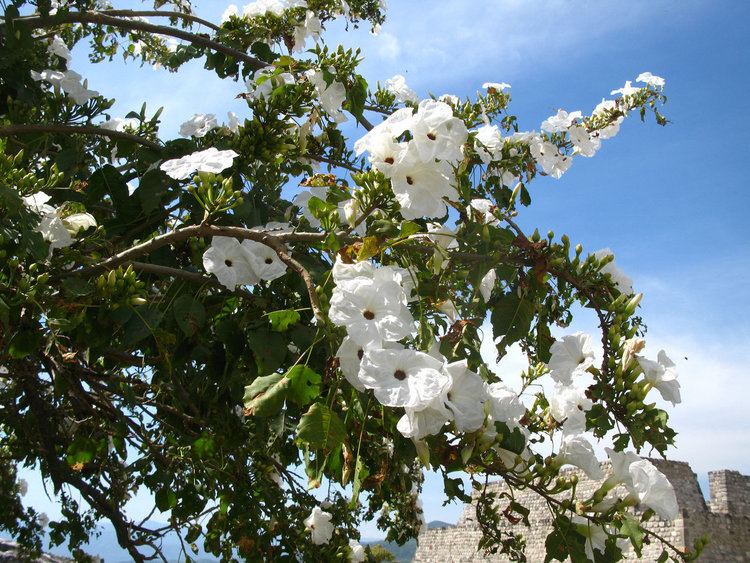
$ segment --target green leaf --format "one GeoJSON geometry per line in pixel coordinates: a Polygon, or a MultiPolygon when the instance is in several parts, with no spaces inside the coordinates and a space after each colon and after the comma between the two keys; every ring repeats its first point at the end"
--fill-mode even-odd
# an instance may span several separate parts
{"type": "Polygon", "coordinates": [[[93,291],[93,285],[86,280],[78,277],[67,277],[62,281],[62,285],[66,293],[67,294],[74,297],[79,297],[87,295],[93,291]]]}
{"type": "Polygon", "coordinates": [[[28,331],[23,331],[15,334],[11,339],[9,345],[8,352],[11,357],[15,359],[21,359],[39,350],[42,342],[42,336],[41,331],[36,332],[28,331]]]}
{"type": "Polygon", "coordinates": [[[300,441],[307,444],[312,449],[329,451],[342,444],[346,435],[344,426],[338,415],[325,405],[321,403],[314,403],[301,419],[297,427],[297,436],[300,441]]]}
{"type": "Polygon", "coordinates": [[[273,330],[277,332],[284,332],[292,325],[297,323],[301,318],[299,313],[294,310],[282,310],[280,311],[275,311],[268,314],[273,330]]]}
{"type": "Polygon", "coordinates": [[[585,554],[585,539],[577,530],[574,524],[566,517],[558,515],[553,522],[553,530],[547,537],[545,542],[546,554],[545,563],[553,560],[564,561],[569,557],[575,562],[582,561],[588,561],[585,554]]]}
{"type": "Polygon", "coordinates": [[[245,388],[244,402],[245,408],[249,410],[249,415],[263,418],[275,415],[279,413],[286,398],[287,390],[289,382],[282,374],[272,374],[272,375],[256,378],[253,383],[245,388]]]}
{"type": "Polygon", "coordinates": [[[215,448],[215,442],[213,438],[205,434],[193,442],[193,449],[196,454],[199,458],[203,458],[209,456],[214,452],[215,448]]]}
{"type": "Polygon", "coordinates": [[[152,335],[160,323],[163,317],[163,313],[157,309],[151,309],[146,306],[142,306],[133,309],[134,314],[132,316],[124,326],[124,335],[122,344],[126,346],[130,346],[152,335]]]}
{"type": "Polygon", "coordinates": [[[512,289],[510,293],[501,296],[492,310],[491,319],[493,330],[493,335],[495,339],[502,337],[501,341],[497,344],[498,354],[504,355],[506,347],[528,335],[534,315],[534,304],[526,297],[519,297],[515,289],[512,289]]]}
{"type": "Polygon", "coordinates": [[[253,352],[259,365],[259,373],[271,373],[276,371],[280,368],[286,357],[288,351],[286,339],[280,334],[266,329],[261,329],[250,332],[247,344],[253,352]]]}
{"type": "Polygon", "coordinates": [[[137,197],[144,212],[148,214],[160,208],[163,198],[167,195],[170,183],[169,178],[159,170],[155,169],[146,172],[140,180],[139,185],[133,195],[137,197]]]}
{"type": "Polygon", "coordinates": [[[205,310],[202,304],[191,296],[186,294],[181,296],[174,301],[173,308],[173,312],[176,322],[187,336],[193,336],[205,322],[205,310]]]}
{"type": "Polygon", "coordinates": [[[285,376],[289,380],[287,398],[301,406],[304,406],[312,402],[320,393],[320,384],[322,380],[321,375],[304,365],[296,365],[289,370],[285,376]]]}
{"type": "Polygon", "coordinates": [[[357,260],[360,261],[366,260],[380,253],[381,249],[379,237],[369,236],[363,238],[362,245],[357,256],[357,260]]]}
{"type": "Polygon", "coordinates": [[[399,235],[400,239],[401,238],[409,237],[411,235],[420,232],[423,228],[418,224],[409,220],[402,222],[399,235]]]}
{"type": "Polygon", "coordinates": [[[638,557],[641,557],[643,544],[643,540],[645,535],[638,522],[638,521],[631,517],[626,515],[620,527],[620,533],[629,538],[638,557]]]}
{"type": "Polygon", "coordinates": [[[353,487],[352,488],[352,497],[348,508],[353,509],[357,507],[358,499],[362,484],[370,474],[370,472],[362,457],[358,455],[355,467],[353,487]]]}
{"type": "Polygon", "coordinates": [[[352,86],[347,91],[347,101],[349,110],[354,116],[358,118],[362,116],[367,96],[368,85],[365,79],[361,76],[357,75],[352,86]]]}
{"type": "Polygon", "coordinates": [[[158,490],[155,495],[155,503],[158,509],[163,512],[170,510],[177,504],[177,497],[174,491],[170,487],[165,487],[158,490]]]}

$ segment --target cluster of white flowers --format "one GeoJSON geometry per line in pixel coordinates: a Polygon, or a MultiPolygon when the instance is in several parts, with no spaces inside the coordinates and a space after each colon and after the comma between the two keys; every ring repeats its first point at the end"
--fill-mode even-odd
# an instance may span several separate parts
{"type": "Polygon", "coordinates": [[[464,145],[468,138],[468,131],[463,121],[454,117],[452,107],[444,102],[430,99],[421,101],[416,112],[411,108],[403,108],[398,110],[356,142],[354,146],[357,155],[368,152],[371,165],[390,179],[393,192],[401,208],[401,214],[406,219],[442,217],[448,212],[444,198],[457,199],[458,194],[454,184],[452,165],[463,159],[464,145]],[[412,138],[407,142],[397,142],[406,131],[410,132],[412,138]]]}
{"type": "MultiPolygon", "coordinates": [[[[604,475],[591,443],[585,435],[586,427],[586,414],[594,404],[586,395],[586,391],[577,385],[578,381],[594,363],[595,354],[591,337],[579,332],[555,341],[551,347],[551,358],[548,365],[552,379],[556,382],[555,392],[550,400],[549,415],[562,426],[562,439],[556,460],[557,465],[569,464],[581,468],[591,479],[602,479],[604,475]]],[[[669,519],[676,517],[677,506],[673,490],[667,479],[649,462],[632,453],[620,453],[607,449],[615,474],[606,481],[607,491],[619,484],[624,484],[632,496],[632,500],[655,510],[662,518],[669,519]]],[[[673,362],[660,350],[656,363],[635,354],[645,346],[643,339],[635,338],[626,343],[625,363],[626,367],[636,361],[640,367],[645,381],[659,390],[664,399],[676,404],[680,402],[679,385],[673,362]]]]}
{"type": "Polygon", "coordinates": [[[375,267],[366,261],[348,265],[338,260],[333,268],[335,287],[330,303],[329,317],[334,324],[345,327],[348,332],[337,353],[340,368],[348,381],[360,392],[370,388],[379,402],[387,407],[404,407],[405,413],[396,426],[404,436],[418,440],[439,432],[445,424],[452,421],[457,432],[476,432],[486,425],[485,433],[494,433],[494,421],[504,422],[512,428],[520,427],[518,422],[526,411],[515,393],[501,383],[487,385],[479,375],[469,369],[466,360],[448,363],[435,347],[427,353],[405,348],[399,341],[413,334],[415,323],[407,305],[413,289],[412,275],[408,270],[390,266],[375,267]]]}
{"type": "MultiPolygon", "coordinates": [[[[77,105],[83,105],[92,98],[98,96],[99,92],[88,89],[88,82],[82,79],[81,75],[70,69],[63,71],[51,69],[47,69],[40,72],[31,71],[31,75],[34,80],[47,82],[55,88],[60,90],[67,94],[77,105]]],[[[54,36],[48,46],[48,53],[58,57],[64,61],[64,66],[67,68],[72,58],[69,50],[64,42],[59,37],[54,36]]]]}
{"type": "Polygon", "coordinates": [[[177,159],[172,159],[164,162],[160,165],[160,169],[173,179],[182,180],[189,178],[194,172],[207,172],[217,174],[232,166],[234,158],[239,154],[232,150],[219,150],[212,147],[201,151],[198,151],[177,159]]]}
{"type": "Polygon", "coordinates": [[[95,218],[88,213],[74,213],[63,216],[61,207],[55,207],[47,203],[52,197],[42,191],[22,198],[26,207],[42,217],[37,229],[50,244],[50,255],[54,249],[70,246],[74,241],[74,237],[79,233],[97,225],[95,218]]]}
{"type": "MultiPolygon", "coordinates": [[[[215,275],[220,283],[228,289],[233,291],[237,286],[248,285],[255,285],[262,280],[269,281],[275,280],[285,274],[287,267],[272,248],[262,243],[250,240],[244,240],[240,243],[237,239],[231,237],[217,236],[212,238],[211,246],[203,253],[203,265],[206,271],[215,275]]],[[[264,229],[254,228],[259,231],[264,229]]]]}
{"type": "Polygon", "coordinates": [[[418,103],[419,99],[416,93],[407,85],[405,77],[402,75],[396,75],[385,81],[384,85],[384,89],[394,95],[397,102],[407,102],[418,103]]]}

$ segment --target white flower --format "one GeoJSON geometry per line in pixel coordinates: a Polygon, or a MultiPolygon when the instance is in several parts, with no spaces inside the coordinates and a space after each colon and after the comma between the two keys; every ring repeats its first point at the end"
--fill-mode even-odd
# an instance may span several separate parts
{"type": "Polygon", "coordinates": [[[238,7],[234,4],[230,4],[224,11],[221,16],[220,21],[222,24],[230,19],[230,17],[238,17],[239,11],[238,7]]]}
{"type": "Polygon", "coordinates": [[[576,153],[586,157],[592,157],[597,152],[601,145],[601,140],[598,134],[592,135],[583,127],[579,125],[574,125],[567,131],[574,146],[576,153]]]}
{"type": "Polygon", "coordinates": [[[256,71],[252,80],[247,80],[246,85],[250,97],[254,99],[267,98],[270,96],[273,90],[284,85],[295,84],[295,79],[293,75],[289,73],[284,73],[274,74],[275,68],[270,66],[256,71]]]}
{"type": "Polygon", "coordinates": [[[350,563],[360,563],[365,561],[366,555],[365,549],[357,540],[351,539],[349,541],[349,547],[351,551],[349,558],[350,563]]]}
{"type": "Polygon", "coordinates": [[[568,435],[578,434],[584,432],[586,428],[586,413],[593,407],[593,402],[586,397],[584,390],[571,386],[561,386],[557,385],[555,394],[550,401],[550,414],[556,421],[563,424],[563,434],[568,435]]]}
{"type": "Polygon", "coordinates": [[[97,223],[94,217],[88,213],[74,213],[67,216],[62,219],[65,226],[71,235],[75,235],[82,231],[88,230],[89,228],[96,227],[97,223]]]}
{"type": "Polygon", "coordinates": [[[501,382],[496,382],[486,386],[486,393],[488,398],[489,412],[494,421],[503,422],[507,424],[511,430],[515,427],[520,427],[519,422],[521,418],[525,415],[526,409],[516,393],[512,389],[501,382]]]}
{"type": "Polygon", "coordinates": [[[370,147],[375,141],[379,142],[379,137],[384,136],[395,138],[402,134],[408,127],[413,114],[413,109],[408,107],[397,110],[382,122],[375,127],[361,138],[355,142],[354,147],[355,153],[359,155],[366,151],[370,151],[370,147]]]}
{"type": "Polygon", "coordinates": [[[334,527],[331,523],[332,515],[315,506],[310,515],[304,522],[306,529],[310,531],[312,542],[316,545],[327,544],[333,535],[334,527]]]}
{"type": "Polygon", "coordinates": [[[471,200],[470,204],[466,209],[467,214],[471,220],[477,220],[483,224],[495,226],[499,225],[499,219],[494,214],[494,210],[498,208],[493,202],[487,199],[476,198],[471,200]]]}
{"type": "Polygon", "coordinates": [[[665,84],[665,79],[661,77],[654,75],[650,72],[645,72],[640,74],[636,79],[637,82],[645,83],[652,86],[660,88],[664,88],[665,84]]]}
{"type": "Polygon", "coordinates": [[[443,389],[438,396],[431,401],[426,407],[419,409],[405,408],[405,413],[397,423],[397,430],[405,437],[420,440],[427,436],[437,434],[452,417],[451,411],[446,408],[444,400],[445,396],[445,389],[443,389]]]}
{"type": "Polygon", "coordinates": [[[314,216],[312,212],[309,208],[309,202],[312,197],[315,197],[323,201],[326,201],[328,188],[320,186],[315,186],[313,187],[309,187],[308,190],[298,193],[293,200],[294,205],[300,208],[302,214],[308,221],[312,227],[316,228],[321,227],[320,220],[314,216]]]}
{"type": "Polygon", "coordinates": [[[240,243],[235,238],[218,236],[212,238],[211,246],[203,253],[203,265],[207,272],[214,274],[220,283],[232,291],[239,285],[252,285],[258,283],[259,278],[252,267],[247,253],[240,243]]]}
{"type": "Polygon", "coordinates": [[[611,91],[611,95],[615,95],[620,94],[624,97],[634,95],[642,89],[632,86],[632,81],[626,81],[624,86],[622,88],[611,91]]]}
{"type": "Polygon", "coordinates": [[[417,111],[408,127],[414,137],[409,144],[414,145],[421,160],[429,162],[436,158],[450,162],[457,162],[463,158],[463,146],[468,138],[468,131],[463,121],[453,116],[453,110],[447,103],[429,99],[421,101],[417,111]]]}
{"type": "Polygon", "coordinates": [[[631,490],[638,498],[640,503],[652,509],[662,518],[666,520],[674,520],[679,512],[679,508],[674,490],[671,484],[664,474],[659,471],[653,464],[646,460],[641,460],[630,464],[628,469],[631,481],[631,490]]]}
{"type": "Polygon", "coordinates": [[[478,374],[468,369],[468,365],[466,359],[445,365],[445,370],[450,378],[449,388],[445,398],[445,403],[452,412],[456,429],[460,432],[473,432],[477,430],[483,425],[485,417],[483,405],[487,397],[484,382],[478,374]]]}
{"type": "Polygon", "coordinates": [[[629,467],[633,463],[641,460],[641,458],[636,454],[632,452],[618,452],[610,448],[604,448],[610,458],[613,474],[610,480],[616,483],[629,483],[630,479],[629,467]]]}
{"type": "Polygon", "coordinates": [[[410,102],[417,103],[419,99],[416,93],[406,84],[406,78],[402,75],[396,75],[384,82],[384,89],[395,95],[395,99],[400,102],[410,102]]]}
{"type": "Polygon", "coordinates": [[[49,517],[44,513],[40,513],[37,519],[38,524],[43,528],[47,527],[50,521],[49,517]]]}
{"type": "Polygon", "coordinates": [[[38,228],[44,239],[50,243],[50,252],[57,248],[63,248],[69,246],[74,242],[72,237],[65,225],[62,219],[55,214],[50,214],[43,216],[38,228]]]}
{"type": "Polygon", "coordinates": [[[550,346],[551,357],[548,365],[553,379],[557,382],[567,385],[571,383],[573,375],[582,375],[594,362],[594,352],[590,336],[581,332],[577,332],[571,335],[564,336],[561,340],[557,340],[550,346]]]}
{"type": "Polygon", "coordinates": [[[479,287],[479,291],[483,298],[485,302],[489,301],[491,297],[492,292],[496,284],[497,278],[496,270],[491,268],[485,275],[480,282],[479,287]]]}
{"type": "Polygon", "coordinates": [[[500,160],[503,141],[497,125],[484,125],[476,131],[474,147],[481,159],[483,163],[488,164],[493,160],[500,160]]]}
{"type": "Polygon", "coordinates": [[[242,248],[246,251],[251,268],[261,280],[271,281],[283,276],[286,272],[287,266],[278,256],[275,250],[268,246],[260,242],[249,240],[243,240],[241,244],[242,248]]]}
{"type": "Polygon", "coordinates": [[[98,125],[103,129],[122,132],[129,128],[136,129],[138,126],[138,120],[134,118],[119,118],[115,117],[104,122],[98,125]]]}
{"type": "Polygon", "coordinates": [[[47,203],[52,197],[44,192],[41,191],[22,198],[23,201],[26,207],[40,215],[47,215],[55,213],[55,208],[47,203]]]}
{"type": "Polygon", "coordinates": [[[218,123],[214,114],[194,114],[193,117],[181,124],[179,131],[179,134],[184,137],[192,137],[201,138],[203,137],[214,128],[218,127],[218,123]]]}
{"type": "Polygon", "coordinates": [[[604,474],[594,452],[592,445],[583,435],[580,434],[568,435],[564,437],[558,454],[559,462],[573,465],[583,470],[591,479],[598,480],[603,479],[604,474]]]}
{"type": "Polygon", "coordinates": [[[282,14],[285,10],[296,7],[307,7],[306,0],[256,0],[243,7],[243,15],[246,17],[253,17],[262,16],[270,13],[278,16],[282,14]]]}
{"type": "Polygon", "coordinates": [[[304,49],[307,39],[311,37],[317,43],[320,39],[320,35],[323,28],[321,20],[317,17],[315,13],[311,11],[307,11],[306,14],[305,21],[300,25],[295,28],[294,35],[294,41],[293,52],[298,52],[304,49]]]}
{"type": "Polygon", "coordinates": [[[24,479],[19,479],[17,484],[18,490],[19,495],[23,497],[27,494],[28,490],[28,484],[26,480],[24,479]]]}
{"type": "Polygon", "coordinates": [[[642,351],[646,344],[645,339],[638,337],[634,337],[625,341],[623,348],[622,363],[623,367],[627,368],[632,360],[635,359],[638,352],[642,351]]]}
{"type": "Polygon", "coordinates": [[[227,128],[233,133],[237,133],[239,130],[240,122],[237,116],[234,112],[229,111],[227,115],[228,119],[227,128]]]}
{"type": "MultiPolygon", "coordinates": [[[[613,260],[600,269],[601,273],[609,275],[613,283],[621,293],[628,295],[633,294],[633,281],[621,270],[617,267],[614,260],[613,260]]],[[[613,254],[610,248],[605,248],[592,253],[597,260],[601,260],[604,258],[613,254]]]]}
{"type": "Polygon", "coordinates": [[[606,553],[606,542],[609,536],[603,527],[592,523],[587,519],[576,514],[571,517],[571,522],[575,524],[578,532],[586,538],[585,551],[587,557],[589,561],[596,561],[593,551],[595,550],[602,554],[606,553]]]}
{"type": "MultiPolygon", "coordinates": [[[[619,132],[621,123],[624,121],[624,116],[620,115],[608,125],[596,131],[596,133],[600,139],[608,139],[614,137],[619,132]]],[[[593,109],[592,116],[606,116],[619,109],[616,100],[603,100],[593,109]]]]}
{"type": "Polygon", "coordinates": [[[372,263],[368,261],[362,261],[349,264],[342,261],[338,254],[332,269],[332,273],[334,281],[337,285],[344,281],[360,277],[372,278],[374,274],[375,269],[372,263]]]}
{"type": "Polygon", "coordinates": [[[539,138],[529,144],[530,151],[534,159],[542,168],[545,173],[557,179],[558,179],[569,169],[572,164],[572,158],[566,155],[560,154],[556,145],[550,142],[542,140],[539,138]]]}
{"type": "Polygon", "coordinates": [[[567,131],[574,123],[578,119],[582,118],[582,111],[577,111],[569,113],[565,110],[559,109],[556,115],[548,117],[541,125],[541,129],[550,133],[561,132],[567,131]]]}
{"type": "Polygon", "coordinates": [[[92,98],[98,96],[99,92],[87,89],[87,81],[81,82],[82,78],[80,74],[70,70],[64,72],[48,69],[39,73],[31,70],[31,75],[34,80],[39,81],[43,80],[60,89],[71,97],[77,105],[82,105],[92,98]]]}
{"type": "Polygon", "coordinates": [[[381,341],[397,341],[409,335],[414,328],[414,321],[406,305],[406,296],[402,287],[394,281],[377,278],[372,279],[361,277],[344,282],[336,287],[330,301],[329,317],[336,326],[345,326],[349,335],[356,343],[364,345],[381,341]]]}
{"type": "Polygon", "coordinates": [[[436,247],[442,251],[453,249],[458,247],[458,243],[456,239],[456,231],[450,227],[444,226],[439,223],[429,222],[427,226],[429,234],[428,237],[436,246],[436,247]]]}
{"type": "Polygon", "coordinates": [[[388,178],[392,177],[406,153],[407,147],[407,143],[397,143],[390,134],[385,133],[371,138],[368,148],[370,162],[373,167],[381,172],[388,178]]]}
{"type": "Polygon", "coordinates": [[[54,36],[48,46],[47,50],[49,54],[58,56],[65,60],[67,65],[70,63],[72,57],[70,51],[67,46],[65,42],[58,36],[54,36]]]}
{"type": "Polygon", "coordinates": [[[657,361],[653,361],[639,356],[636,356],[638,362],[643,371],[644,379],[652,383],[655,388],[658,389],[663,399],[670,402],[675,405],[681,402],[680,388],[680,384],[677,380],[676,366],[662,349],[657,356],[657,361]]]}
{"type": "Polygon", "coordinates": [[[447,207],[443,199],[445,197],[455,200],[458,196],[457,190],[451,183],[450,176],[452,172],[448,164],[444,162],[425,162],[421,159],[415,146],[411,142],[406,153],[391,178],[392,189],[398,202],[401,206],[401,214],[406,219],[428,218],[441,217],[447,213],[447,207]]]}
{"type": "Polygon", "coordinates": [[[374,349],[365,351],[359,376],[365,387],[373,389],[376,397],[384,406],[405,407],[413,409],[424,409],[444,390],[449,380],[447,375],[442,371],[442,362],[425,353],[407,349],[402,350],[374,349]]]}
{"type": "Polygon", "coordinates": [[[481,86],[489,92],[487,93],[493,93],[493,91],[498,92],[502,92],[502,90],[511,88],[511,85],[503,82],[502,83],[486,82],[481,86]]]}
{"type": "Polygon", "coordinates": [[[343,340],[336,354],[339,364],[340,369],[349,383],[359,391],[363,392],[365,388],[358,376],[360,369],[362,359],[364,355],[364,346],[356,343],[354,340],[347,336],[343,340]]]}
{"type": "Polygon", "coordinates": [[[448,320],[452,323],[454,323],[458,316],[458,312],[455,305],[452,300],[444,300],[436,303],[436,309],[443,314],[447,316],[448,320]]]}
{"type": "Polygon", "coordinates": [[[342,105],[346,99],[346,91],[343,84],[335,80],[327,84],[321,70],[310,69],[304,73],[309,81],[315,88],[318,98],[323,109],[337,124],[346,121],[346,117],[341,110],[342,105]]]}
{"type": "Polygon", "coordinates": [[[194,172],[205,172],[217,174],[232,166],[234,158],[239,154],[232,150],[219,150],[213,147],[201,151],[198,151],[180,158],[166,161],[160,165],[160,169],[173,179],[182,180],[189,178],[194,172]]]}
{"type": "Polygon", "coordinates": [[[437,99],[442,102],[446,103],[454,107],[460,105],[460,98],[457,96],[449,94],[444,94],[437,99]]]}

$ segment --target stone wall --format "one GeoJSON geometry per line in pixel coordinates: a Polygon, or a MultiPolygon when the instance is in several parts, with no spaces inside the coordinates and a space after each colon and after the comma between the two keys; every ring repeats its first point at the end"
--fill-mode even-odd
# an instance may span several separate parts
{"type": "MultiPolygon", "coordinates": [[[[710,497],[711,501],[707,504],[702,494],[696,477],[687,463],[661,460],[650,460],[673,484],[681,512],[675,521],[666,521],[654,516],[646,526],[678,547],[692,546],[694,539],[708,533],[711,540],[700,561],[710,563],[750,562],[750,478],[733,471],[716,471],[709,474],[710,497]]],[[[505,562],[510,560],[503,556],[486,556],[476,550],[482,534],[476,523],[475,503],[466,505],[456,527],[428,530],[420,535],[414,563],[478,562],[482,561],[505,562]]],[[[530,527],[508,524],[507,531],[524,534],[526,541],[526,558],[532,563],[545,560],[544,542],[551,530],[552,518],[544,500],[533,492],[516,491],[517,500],[530,509],[530,527]]],[[[600,482],[591,480],[578,469],[566,469],[563,474],[579,476],[578,496],[584,498],[599,487],[600,482]]],[[[637,559],[634,553],[628,553],[628,560],[654,562],[663,550],[659,542],[644,546],[642,558],[637,559]]],[[[497,493],[507,488],[502,481],[489,485],[497,493]]],[[[607,475],[612,471],[606,461],[602,466],[607,475]]]]}

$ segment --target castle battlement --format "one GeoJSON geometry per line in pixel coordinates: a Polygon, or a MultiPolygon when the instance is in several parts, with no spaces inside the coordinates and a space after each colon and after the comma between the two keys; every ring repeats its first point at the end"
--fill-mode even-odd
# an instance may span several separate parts
{"type": "MultiPolygon", "coordinates": [[[[674,487],[680,509],[679,515],[675,521],[662,520],[655,516],[645,525],[678,547],[690,547],[695,539],[705,534],[710,537],[710,542],[700,561],[708,563],[731,563],[750,562],[750,477],[731,470],[709,472],[710,501],[706,502],[695,474],[686,462],[651,459],[652,463],[668,478],[674,487]]],[[[428,530],[420,535],[414,563],[478,562],[482,561],[505,562],[510,560],[503,556],[486,556],[476,550],[482,534],[476,522],[476,506],[474,501],[466,506],[455,527],[428,530]]],[[[530,508],[529,520],[531,527],[507,522],[507,531],[524,534],[527,544],[525,553],[529,562],[543,561],[545,556],[544,542],[551,530],[552,520],[544,499],[530,491],[515,491],[517,501],[530,508]]],[[[562,475],[578,475],[578,496],[585,497],[595,491],[602,482],[590,479],[578,468],[565,468],[562,475]]],[[[637,560],[633,553],[628,554],[630,560],[654,562],[660,554],[663,546],[655,542],[645,546],[641,558],[637,560]]],[[[508,488],[502,480],[489,484],[490,491],[502,492],[508,488]]],[[[604,462],[601,467],[607,475],[611,473],[609,462],[604,462]]]]}

